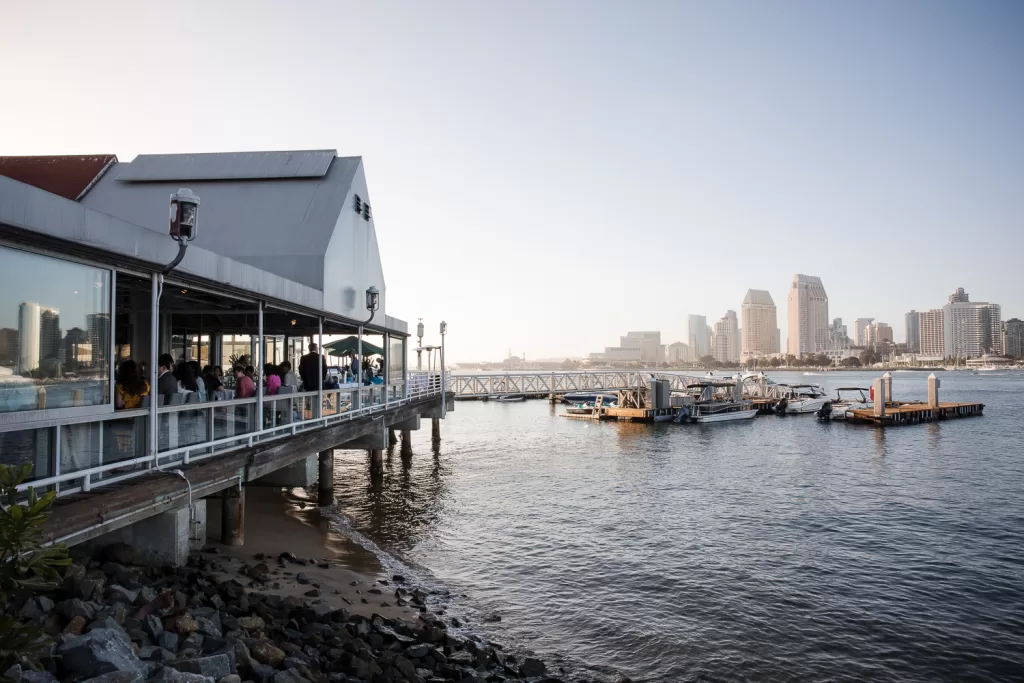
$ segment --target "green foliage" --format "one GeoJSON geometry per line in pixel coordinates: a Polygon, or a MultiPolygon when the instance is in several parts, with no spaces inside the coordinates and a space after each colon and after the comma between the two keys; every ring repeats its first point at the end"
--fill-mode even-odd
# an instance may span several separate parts
{"type": "Polygon", "coordinates": [[[51,591],[58,587],[62,579],[59,569],[72,563],[62,543],[47,547],[42,546],[42,526],[48,518],[56,494],[51,491],[39,497],[33,487],[29,487],[24,498],[17,489],[32,473],[32,464],[28,463],[18,468],[0,464],[0,604],[4,608],[0,619],[0,671],[5,671],[15,664],[40,669],[39,658],[47,642],[38,624],[24,621],[12,613],[12,606],[37,594],[51,591]]]}
{"type": "Polygon", "coordinates": [[[229,363],[232,367],[238,365],[244,368],[252,364],[249,354],[232,354],[229,358],[229,363]]]}

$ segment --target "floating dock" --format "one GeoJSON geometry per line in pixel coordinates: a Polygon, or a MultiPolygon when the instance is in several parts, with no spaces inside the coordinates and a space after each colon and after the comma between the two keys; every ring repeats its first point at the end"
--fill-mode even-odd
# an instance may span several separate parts
{"type": "Polygon", "coordinates": [[[876,415],[874,409],[858,409],[849,411],[846,418],[846,422],[861,424],[872,424],[878,426],[892,426],[914,424],[983,415],[984,403],[950,403],[946,402],[933,406],[926,403],[886,403],[884,414],[876,415]]]}

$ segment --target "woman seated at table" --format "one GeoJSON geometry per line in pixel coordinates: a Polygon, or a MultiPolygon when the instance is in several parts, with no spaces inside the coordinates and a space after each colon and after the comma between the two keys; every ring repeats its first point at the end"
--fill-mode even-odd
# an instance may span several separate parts
{"type": "Polygon", "coordinates": [[[140,409],[143,398],[150,393],[150,385],[143,377],[136,362],[131,360],[125,360],[120,366],[115,391],[115,409],[140,409]]]}
{"type": "Polygon", "coordinates": [[[266,379],[266,390],[267,395],[276,395],[282,384],[279,372],[276,366],[270,363],[264,364],[264,375],[266,379]]]}
{"type": "Polygon", "coordinates": [[[206,365],[202,371],[202,379],[206,390],[207,396],[211,397],[215,396],[215,392],[223,388],[223,383],[215,372],[214,366],[206,365]]]}

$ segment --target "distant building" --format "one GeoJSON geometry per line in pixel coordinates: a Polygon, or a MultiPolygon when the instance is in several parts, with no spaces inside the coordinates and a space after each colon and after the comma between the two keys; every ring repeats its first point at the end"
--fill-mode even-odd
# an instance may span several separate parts
{"type": "MultiPolygon", "coordinates": [[[[944,308],[944,349],[947,357],[961,358],[970,358],[979,357],[985,354],[1002,355],[1002,333],[1001,310],[999,305],[982,302],[953,301],[955,294],[950,297],[950,302],[944,308]]],[[[965,299],[967,295],[958,289],[965,299]]]]}
{"type": "Polygon", "coordinates": [[[711,353],[710,334],[710,329],[707,324],[706,316],[692,314],[688,316],[688,343],[696,359],[700,358],[711,353]]]}
{"type": "Polygon", "coordinates": [[[664,362],[665,356],[665,348],[661,343],[659,331],[633,331],[620,338],[620,345],[616,347],[606,347],[604,352],[590,354],[590,360],[596,360],[626,362],[664,362]]]}
{"type": "Polygon", "coordinates": [[[919,313],[920,349],[920,354],[925,357],[940,358],[945,358],[944,329],[944,309],[934,309],[919,313]]]}
{"type": "Polygon", "coordinates": [[[806,355],[823,352],[828,348],[828,299],[822,283],[819,277],[800,274],[795,274],[788,296],[788,353],[800,358],[806,355]]]}
{"type": "Polygon", "coordinates": [[[962,287],[958,287],[948,298],[948,304],[961,303],[969,303],[969,296],[962,287]]]}
{"type": "Polygon", "coordinates": [[[908,353],[918,353],[920,350],[920,322],[919,313],[914,310],[905,314],[905,341],[908,353]]]}
{"type": "Polygon", "coordinates": [[[695,360],[692,355],[691,349],[688,344],[681,342],[676,342],[667,346],[668,362],[672,363],[691,362],[695,360]]]}
{"type": "Polygon", "coordinates": [[[847,327],[843,322],[842,318],[834,318],[828,329],[829,341],[829,349],[838,349],[847,348],[851,345],[851,341],[848,335],[847,327]]]}
{"type": "Polygon", "coordinates": [[[716,361],[726,363],[739,361],[739,326],[735,311],[729,310],[714,326],[712,338],[712,354],[716,361]]]}
{"type": "Polygon", "coordinates": [[[859,318],[855,320],[854,327],[854,334],[853,341],[856,346],[865,346],[869,345],[867,330],[868,326],[874,322],[874,318],[859,318]]]}
{"type": "Polygon", "coordinates": [[[764,357],[778,352],[779,331],[777,324],[777,309],[769,291],[749,289],[744,298],[741,308],[742,329],[741,334],[741,359],[745,360],[753,358],[764,357]]]}
{"type": "Polygon", "coordinates": [[[11,328],[0,328],[0,366],[14,368],[18,363],[18,351],[19,347],[18,336],[18,330],[11,328]]]}
{"type": "Polygon", "coordinates": [[[110,315],[102,313],[100,314],[87,314],[86,319],[88,336],[91,347],[94,351],[94,355],[90,362],[97,365],[108,361],[106,350],[109,346],[110,330],[110,315]]]}
{"type": "Polygon", "coordinates": [[[893,330],[891,326],[883,322],[878,322],[869,326],[870,332],[869,344],[894,343],[893,330]]]}
{"type": "Polygon", "coordinates": [[[1003,355],[1013,358],[1020,358],[1024,357],[1024,321],[1015,318],[1003,322],[1003,355]]]}

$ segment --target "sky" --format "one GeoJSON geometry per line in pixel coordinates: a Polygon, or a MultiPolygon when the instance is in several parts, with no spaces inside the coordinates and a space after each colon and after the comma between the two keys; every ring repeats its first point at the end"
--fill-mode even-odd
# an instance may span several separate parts
{"type": "Polygon", "coordinates": [[[1000,303],[1004,319],[1024,315],[1019,270],[1024,247],[1024,4],[1015,0],[860,2],[451,1],[423,2],[65,2],[0,0],[5,29],[0,46],[0,154],[116,153],[123,162],[145,153],[331,148],[363,157],[387,284],[388,314],[427,326],[429,344],[442,318],[449,323],[449,359],[500,360],[508,351],[531,358],[578,356],[613,345],[629,330],[661,330],[663,343],[686,339],[686,314],[705,314],[711,322],[740,305],[747,288],[768,289],[776,303],[785,346],[787,293],[794,272],[821,276],[832,316],[889,321],[902,342],[904,312],[942,306],[955,286],[963,286],[974,300],[1000,303]]]}

